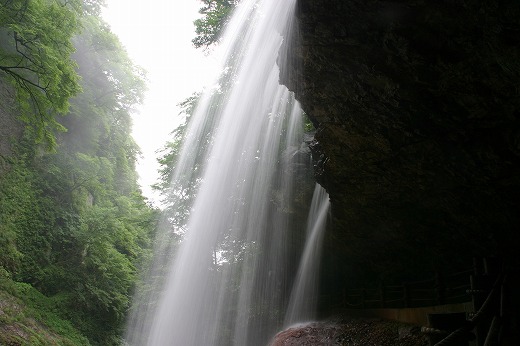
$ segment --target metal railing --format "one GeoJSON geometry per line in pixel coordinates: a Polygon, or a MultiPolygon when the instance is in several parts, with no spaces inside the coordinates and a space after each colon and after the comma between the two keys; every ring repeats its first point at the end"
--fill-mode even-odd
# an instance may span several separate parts
{"type": "Polygon", "coordinates": [[[471,296],[467,293],[471,286],[468,279],[473,269],[463,271],[444,276],[438,273],[432,278],[428,280],[409,282],[398,285],[385,285],[382,283],[376,288],[367,288],[349,289],[345,290],[342,301],[343,307],[364,309],[373,308],[397,308],[418,307],[449,304],[467,302],[471,301],[471,296]]]}
{"type": "MultiPolygon", "coordinates": [[[[345,309],[366,309],[389,308],[400,309],[405,308],[430,307],[448,304],[465,303],[471,302],[473,312],[462,316],[462,323],[459,319],[455,328],[445,330],[432,326],[423,329],[426,333],[431,334],[431,345],[444,346],[467,345],[470,340],[476,339],[476,346],[489,346],[500,345],[500,338],[504,317],[504,306],[506,286],[506,271],[500,260],[484,258],[474,260],[473,268],[448,275],[436,273],[434,277],[428,280],[409,282],[393,286],[381,284],[376,288],[345,289],[342,299],[335,299],[335,306],[345,309]]],[[[435,318],[450,318],[450,313],[444,315],[435,313],[435,318]]],[[[328,297],[321,296],[322,303],[329,301],[328,297]]]]}
{"type": "Polygon", "coordinates": [[[475,312],[466,320],[464,324],[450,333],[440,341],[435,344],[435,346],[453,346],[476,339],[476,346],[492,346],[501,344],[500,336],[504,318],[504,305],[507,280],[507,271],[502,267],[500,271],[493,273],[489,272],[483,274],[476,271],[471,278],[472,288],[468,291],[472,296],[473,304],[475,312]],[[495,278],[494,282],[489,286],[489,279],[495,278]],[[485,276],[486,280],[482,280],[485,276]]]}

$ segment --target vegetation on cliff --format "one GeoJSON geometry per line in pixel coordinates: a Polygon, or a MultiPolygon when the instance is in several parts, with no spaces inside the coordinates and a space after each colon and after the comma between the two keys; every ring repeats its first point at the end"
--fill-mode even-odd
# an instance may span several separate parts
{"type": "MultiPolygon", "coordinates": [[[[0,343],[14,345],[116,345],[120,343],[123,324],[130,306],[130,297],[137,282],[139,267],[151,260],[152,238],[160,212],[149,206],[139,190],[134,164],[140,152],[130,135],[132,109],[141,102],[145,79],[144,72],[130,61],[123,47],[99,16],[104,0],[53,1],[49,0],[14,0],[0,3],[0,82],[2,101],[0,124],[10,126],[13,130],[0,140],[0,333],[0,343]]],[[[218,42],[222,29],[237,1],[221,0],[204,0],[200,12],[203,17],[195,22],[196,38],[192,41],[196,47],[208,47],[218,42]]],[[[166,201],[176,192],[169,188],[170,171],[186,126],[182,126],[171,135],[177,139],[168,144],[163,163],[162,179],[157,188],[163,190],[166,201]]],[[[163,217],[182,227],[189,201],[184,202],[185,207],[179,206],[175,209],[167,203],[163,217]]],[[[190,114],[196,98],[186,101],[186,115],[190,114]]]]}
{"type": "Polygon", "coordinates": [[[1,153],[0,184],[0,328],[0,344],[116,345],[120,343],[120,335],[139,267],[149,257],[157,212],[147,204],[138,187],[135,165],[139,150],[130,135],[132,109],[141,101],[144,88],[144,72],[131,62],[118,40],[99,16],[100,1],[68,1],[64,3],[43,0],[27,1],[4,1],[0,6],[0,76],[3,96],[15,94],[16,100],[7,112],[4,108],[0,115],[25,124],[23,133],[10,143],[11,151],[1,153]],[[44,330],[53,335],[46,340],[44,330]]]}

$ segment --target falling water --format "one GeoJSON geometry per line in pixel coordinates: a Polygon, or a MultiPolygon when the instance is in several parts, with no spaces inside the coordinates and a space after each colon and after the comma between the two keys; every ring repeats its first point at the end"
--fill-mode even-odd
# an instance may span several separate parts
{"type": "MultiPolygon", "coordinates": [[[[295,270],[286,259],[292,250],[290,203],[294,189],[293,178],[282,174],[289,171],[286,158],[295,158],[303,136],[302,113],[292,93],[278,83],[280,72],[276,62],[283,63],[285,53],[281,51],[283,39],[289,35],[296,0],[243,0],[234,13],[222,42],[225,52],[221,71],[225,71],[219,82],[219,87],[203,94],[190,121],[188,133],[175,168],[172,186],[182,196],[191,188],[198,191],[191,207],[182,242],[169,261],[168,254],[174,247],[158,245],[158,251],[166,254],[155,261],[155,266],[150,272],[154,274],[166,272],[162,286],[155,281],[147,283],[152,287],[147,296],[138,298],[138,308],[131,316],[126,338],[129,344],[161,346],[174,345],[263,345],[283,325],[283,316],[295,270]]],[[[172,230],[159,234],[160,243],[169,244],[167,239],[173,235],[172,230]]]]}
{"type": "Polygon", "coordinates": [[[298,322],[312,321],[316,319],[315,315],[318,298],[318,277],[320,264],[323,234],[325,230],[330,204],[329,197],[325,190],[320,185],[316,184],[307,225],[307,238],[305,247],[290,300],[284,323],[285,327],[298,322]]]}

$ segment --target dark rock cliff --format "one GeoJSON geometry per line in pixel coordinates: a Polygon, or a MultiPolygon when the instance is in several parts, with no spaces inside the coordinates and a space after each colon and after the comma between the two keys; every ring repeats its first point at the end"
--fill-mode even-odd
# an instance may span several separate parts
{"type": "Polygon", "coordinates": [[[318,131],[312,146],[316,178],[330,193],[334,223],[326,241],[325,279],[339,286],[360,276],[390,280],[403,280],[417,277],[419,273],[437,270],[447,271],[469,266],[473,256],[504,256],[514,261],[517,255],[520,218],[520,2],[516,0],[493,1],[451,0],[382,1],[370,0],[299,0],[297,19],[299,29],[293,44],[290,68],[282,73],[282,82],[293,90],[318,131]]]}

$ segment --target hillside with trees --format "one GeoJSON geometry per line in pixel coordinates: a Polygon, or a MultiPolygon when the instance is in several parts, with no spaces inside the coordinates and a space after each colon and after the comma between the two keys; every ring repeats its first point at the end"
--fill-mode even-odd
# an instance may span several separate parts
{"type": "Polygon", "coordinates": [[[131,114],[142,99],[145,88],[145,73],[131,61],[118,39],[99,16],[103,1],[91,0],[60,1],[42,0],[14,0],[1,2],[0,10],[0,155],[0,344],[15,345],[120,345],[120,337],[140,267],[149,258],[158,212],[147,203],[138,186],[135,164],[140,151],[131,136],[131,114]]]}

